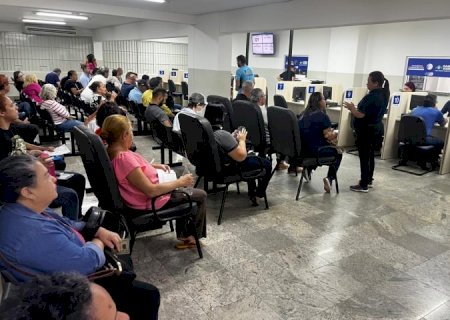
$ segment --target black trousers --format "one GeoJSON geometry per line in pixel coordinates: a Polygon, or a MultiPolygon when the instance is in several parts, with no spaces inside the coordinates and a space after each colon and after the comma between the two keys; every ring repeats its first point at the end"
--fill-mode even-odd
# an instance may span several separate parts
{"type": "Polygon", "coordinates": [[[160,294],[158,289],[153,285],[137,280],[130,282],[118,279],[115,275],[107,278],[97,280],[95,282],[105,288],[109,293],[116,304],[118,310],[127,313],[132,320],[154,320],[158,319],[158,313],[160,302],[160,294]]]}
{"type": "Polygon", "coordinates": [[[360,187],[367,188],[368,184],[372,182],[375,167],[374,154],[375,150],[376,150],[383,132],[383,128],[382,124],[375,126],[366,126],[357,130],[356,131],[356,144],[358,151],[359,155],[361,176],[360,179],[360,187]]]}
{"type": "Polygon", "coordinates": [[[84,176],[78,173],[72,172],[64,172],[67,173],[72,174],[74,175],[70,178],[66,180],[62,180],[58,179],[57,185],[73,189],[76,193],[78,197],[78,218],[82,217],[81,216],[81,210],[85,193],[85,190],[86,180],[84,176]]]}

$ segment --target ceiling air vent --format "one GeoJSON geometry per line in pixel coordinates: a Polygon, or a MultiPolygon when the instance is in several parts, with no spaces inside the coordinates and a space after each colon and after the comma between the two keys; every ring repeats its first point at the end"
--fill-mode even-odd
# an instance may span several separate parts
{"type": "Polygon", "coordinates": [[[24,25],[24,26],[23,30],[25,34],[46,35],[59,36],[77,36],[77,31],[75,28],[68,26],[64,26],[42,25],[38,26],[34,25],[24,25]]]}

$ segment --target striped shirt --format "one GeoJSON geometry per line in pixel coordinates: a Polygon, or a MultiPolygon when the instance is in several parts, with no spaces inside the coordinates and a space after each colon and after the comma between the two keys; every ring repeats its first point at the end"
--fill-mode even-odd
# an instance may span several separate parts
{"type": "Polygon", "coordinates": [[[46,100],[41,104],[41,108],[44,109],[48,110],[52,118],[55,125],[57,125],[61,124],[67,120],[67,119],[70,115],[65,106],[62,105],[54,100],[46,100]]]}

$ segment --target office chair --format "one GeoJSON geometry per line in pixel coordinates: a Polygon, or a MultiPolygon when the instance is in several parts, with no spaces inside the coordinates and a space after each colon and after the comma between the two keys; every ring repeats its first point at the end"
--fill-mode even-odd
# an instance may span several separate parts
{"type": "MultiPolygon", "coordinates": [[[[219,226],[221,223],[229,185],[242,181],[254,180],[263,177],[266,172],[262,160],[260,162],[260,166],[257,170],[247,171],[242,171],[237,163],[233,161],[226,165],[220,157],[218,147],[214,137],[214,133],[210,123],[207,119],[196,115],[179,114],[179,118],[183,141],[185,148],[187,157],[192,164],[195,165],[198,178],[196,182],[196,187],[202,177],[204,179],[205,191],[217,192],[221,191],[223,192],[218,222],[219,226]],[[215,185],[225,185],[225,187],[208,190],[208,182],[212,182],[215,185]]],[[[264,194],[266,209],[268,209],[267,195],[264,194]]]]}
{"type": "Polygon", "coordinates": [[[441,151],[435,146],[426,144],[426,138],[427,136],[425,123],[422,117],[414,116],[410,114],[405,114],[401,116],[399,127],[398,138],[399,144],[398,148],[399,158],[399,164],[392,167],[392,169],[420,176],[432,171],[437,167],[439,155],[441,151]],[[400,168],[408,165],[408,161],[416,161],[424,171],[421,172],[412,171],[402,168],[400,168]],[[427,167],[426,163],[430,163],[431,167],[427,167]]]}
{"type": "Polygon", "coordinates": [[[201,259],[203,256],[198,237],[195,228],[194,217],[197,210],[197,203],[190,201],[189,195],[181,191],[173,191],[183,193],[189,199],[189,203],[184,203],[167,209],[163,208],[155,209],[155,203],[158,197],[152,198],[152,210],[139,210],[127,207],[122,200],[112,166],[104,145],[100,138],[83,125],[75,128],[74,132],[85,170],[95,195],[99,202],[98,206],[115,214],[124,216],[130,231],[133,245],[138,233],[160,228],[169,221],[172,232],[173,230],[172,220],[182,218],[187,219],[189,225],[192,229],[197,245],[198,253],[201,259]]]}
{"type": "Polygon", "coordinates": [[[266,139],[266,135],[263,116],[260,107],[251,102],[241,100],[237,100],[232,103],[233,113],[232,119],[233,123],[236,127],[243,126],[246,128],[248,133],[247,138],[250,142],[255,151],[261,156],[265,156],[267,152],[268,146],[266,139]]]}
{"type": "Polygon", "coordinates": [[[183,97],[183,100],[187,101],[189,100],[189,96],[188,83],[184,81],[182,81],[181,84],[182,93],[183,97]]]}
{"type": "MultiPolygon", "coordinates": [[[[302,187],[304,178],[308,181],[310,180],[310,172],[309,168],[326,165],[334,168],[337,158],[338,152],[336,148],[332,146],[326,146],[319,148],[318,152],[316,157],[304,157],[301,152],[302,142],[297,118],[291,110],[275,106],[268,108],[268,118],[269,130],[271,138],[271,143],[273,151],[287,156],[291,159],[295,161],[296,164],[303,167],[303,169],[299,183],[295,200],[296,199],[298,201],[302,187]]],[[[339,188],[337,176],[336,177],[335,184],[337,193],[339,193],[339,188]]]]}
{"type": "Polygon", "coordinates": [[[175,98],[179,98],[180,99],[180,103],[182,103],[182,98],[183,94],[182,92],[178,92],[177,93],[175,84],[172,79],[168,79],[168,81],[169,95],[170,95],[175,98]]]}
{"type": "Polygon", "coordinates": [[[273,98],[274,100],[274,105],[279,107],[286,108],[287,110],[288,106],[284,96],[275,94],[273,98]]]}
{"type": "Polygon", "coordinates": [[[232,105],[230,99],[227,98],[222,96],[212,95],[208,95],[207,100],[208,104],[221,104],[225,107],[226,113],[224,119],[223,128],[224,130],[229,132],[233,132],[236,127],[232,121],[233,115],[233,110],[232,105]]]}

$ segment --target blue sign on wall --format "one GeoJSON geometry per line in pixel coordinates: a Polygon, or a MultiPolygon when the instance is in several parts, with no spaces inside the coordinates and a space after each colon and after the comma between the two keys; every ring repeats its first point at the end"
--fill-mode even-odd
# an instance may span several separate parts
{"type": "Polygon", "coordinates": [[[440,77],[450,77],[450,59],[442,58],[408,58],[407,69],[406,75],[411,76],[417,76],[440,77]]]}
{"type": "Polygon", "coordinates": [[[172,71],[171,74],[172,78],[173,77],[177,76],[177,72],[176,71],[172,71]]]}
{"type": "Polygon", "coordinates": [[[187,72],[185,72],[184,75],[184,79],[188,79],[188,77],[189,77],[187,72]]]}
{"type": "Polygon", "coordinates": [[[308,94],[309,93],[311,94],[315,92],[315,86],[309,86],[308,90],[308,94]]]}
{"type": "Polygon", "coordinates": [[[395,105],[399,105],[400,103],[400,96],[396,95],[397,96],[393,96],[393,104],[395,105]]]}
{"type": "Polygon", "coordinates": [[[277,86],[277,90],[284,90],[284,83],[278,83],[277,86]]]}
{"type": "Polygon", "coordinates": [[[345,94],[345,98],[348,99],[352,99],[353,95],[353,91],[351,90],[347,90],[345,94]]]}
{"type": "MultiPolygon", "coordinates": [[[[292,56],[291,59],[291,64],[295,66],[296,70],[299,70],[301,74],[307,74],[308,66],[308,56],[292,56]]],[[[288,63],[288,56],[285,56],[285,70],[287,69],[288,63]]]]}
{"type": "Polygon", "coordinates": [[[165,71],[163,70],[159,70],[159,74],[162,75],[166,74],[165,73],[165,71]]]}

